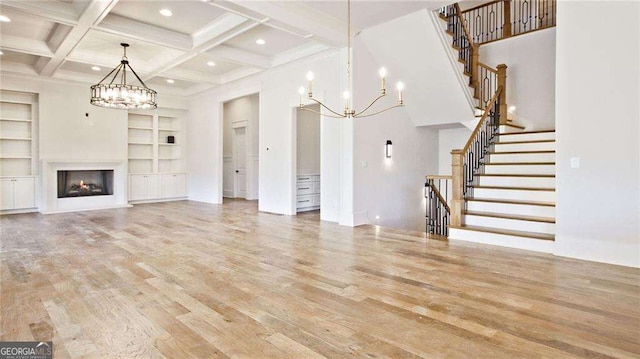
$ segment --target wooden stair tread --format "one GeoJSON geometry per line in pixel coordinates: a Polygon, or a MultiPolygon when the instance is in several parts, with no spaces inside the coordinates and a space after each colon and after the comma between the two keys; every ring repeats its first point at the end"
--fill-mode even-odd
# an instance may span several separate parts
{"type": "Polygon", "coordinates": [[[523,177],[528,178],[526,177],[533,178],[553,178],[557,177],[555,175],[543,174],[476,174],[475,176],[497,177],[523,177]]]}
{"type": "Polygon", "coordinates": [[[527,221],[549,223],[555,223],[555,219],[550,217],[546,217],[523,215],[519,215],[507,214],[488,212],[467,211],[463,214],[470,215],[498,218],[506,219],[527,221]]]}
{"type": "Polygon", "coordinates": [[[513,151],[497,152],[494,151],[488,153],[491,155],[512,154],[535,154],[550,153],[554,153],[557,151],[553,150],[541,150],[537,151],[533,150],[535,151],[513,151]]]}
{"type": "Polygon", "coordinates": [[[520,141],[501,142],[494,143],[496,144],[494,145],[507,144],[514,144],[533,143],[538,143],[551,142],[555,142],[555,138],[554,140],[538,140],[520,141]]]}
{"type": "Polygon", "coordinates": [[[486,202],[491,203],[500,203],[518,205],[533,205],[538,206],[555,207],[555,203],[550,202],[530,201],[513,200],[499,199],[472,198],[470,198],[465,200],[468,201],[486,202]]]}
{"type": "Polygon", "coordinates": [[[461,226],[456,226],[450,225],[449,228],[468,230],[489,233],[509,235],[536,239],[554,241],[555,239],[555,235],[542,233],[511,230],[493,228],[477,226],[469,226],[465,225],[461,226]]]}
{"type": "Polygon", "coordinates": [[[503,135],[514,135],[531,134],[544,133],[548,133],[557,132],[554,130],[539,130],[535,131],[527,131],[511,133],[500,133],[501,137],[503,135]]]}
{"type": "Polygon", "coordinates": [[[470,187],[481,189],[490,189],[511,190],[516,190],[537,191],[548,191],[555,192],[555,188],[530,187],[523,187],[501,186],[487,186],[477,185],[473,185],[470,187]]]}
{"type": "Polygon", "coordinates": [[[553,162],[499,162],[491,163],[493,162],[488,162],[484,164],[487,165],[554,165],[557,163],[553,162]]]}

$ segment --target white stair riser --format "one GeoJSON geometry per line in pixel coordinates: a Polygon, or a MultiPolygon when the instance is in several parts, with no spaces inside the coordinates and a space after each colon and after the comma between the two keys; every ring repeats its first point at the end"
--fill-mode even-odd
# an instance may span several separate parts
{"type": "Polygon", "coordinates": [[[549,151],[547,150],[555,151],[556,146],[556,142],[529,142],[531,143],[509,144],[501,144],[499,143],[494,146],[494,152],[506,152],[529,151],[549,151]]]}
{"type": "Polygon", "coordinates": [[[555,234],[555,224],[553,223],[538,222],[501,218],[481,216],[471,215],[464,215],[464,224],[466,225],[479,226],[493,228],[541,233],[551,234],[555,234]]]}
{"type": "Polygon", "coordinates": [[[484,167],[484,173],[489,174],[542,174],[555,175],[555,165],[519,165],[498,165],[486,164],[484,167]]]}
{"type": "Polygon", "coordinates": [[[489,160],[493,163],[518,162],[555,162],[555,153],[523,153],[505,154],[495,153],[491,154],[489,160]]]}
{"type": "Polygon", "coordinates": [[[522,204],[494,203],[496,202],[467,201],[467,207],[468,211],[497,213],[502,214],[525,215],[534,216],[555,218],[555,207],[551,206],[528,205],[522,204]]]}
{"type": "Polygon", "coordinates": [[[515,200],[522,201],[534,201],[555,203],[556,199],[556,195],[554,191],[539,191],[523,190],[499,189],[475,188],[473,191],[473,197],[479,198],[490,199],[515,200]]]}
{"type": "Polygon", "coordinates": [[[506,126],[502,125],[503,126],[499,126],[499,133],[514,133],[521,132],[524,131],[520,128],[510,126],[506,126]]]}
{"type": "Polygon", "coordinates": [[[497,234],[460,229],[456,228],[451,228],[449,231],[449,240],[459,240],[493,245],[530,250],[548,253],[552,253],[553,251],[554,242],[552,241],[529,238],[516,236],[497,234]]]}
{"type": "Polygon", "coordinates": [[[479,176],[479,185],[484,186],[495,186],[512,187],[555,188],[555,177],[513,177],[491,176],[479,176]]]}
{"type": "Polygon", "coordinates": [[[526,133],[519,133],[511,132],[512,134],[504,136],[499,136],[499,142],[504,143],[508,142],[521,141],[526,141],[549,140],[555,140],[555,132],[526,133]]]}

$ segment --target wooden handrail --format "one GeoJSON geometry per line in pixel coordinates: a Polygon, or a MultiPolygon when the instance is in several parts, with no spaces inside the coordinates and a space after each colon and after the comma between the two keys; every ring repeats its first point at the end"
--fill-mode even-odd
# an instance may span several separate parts
{"type": "Polygon", "coordinates": [[[488,6],[495,3],[503,2],[506,0],[496,0],[492,1],[467,9],[461,12],[461,14],[462,14],[478,9],[483,7],[488,6]]]}
{"type": "Polygon", "coordinates": [[[478,66],[479,66],[486,69],[487,70],[496,74],[496,75],[498,74],[498,70],[491,67],[490,66],[480,62],[478,62],[478,66]]]}
{"type": "Polygon", "coordinates": [[[451,213],[451,210],[447,202],[442,196],[436,186],[432,184],[429,185],[436,195],[447,211],[447,212],[451,213]]]}
{"type": "Polygon", "coordinates": [[[428,180],[431,179],[435,180],[439,179],[450,180],[452,179],[452,176],[450,175],[428,175],[424,178],[428,180]]]}
{"type": "Polygon", "coordinates": [[[486,118],[489,114],[492,107],[495,103],[500,95],[502,91],[502,87],[500,86],[486,107],[483,114],[471,135],[465,145],[461,151],[464,155],[468,150],[480,129],[486,118]]]}
{"type": "Polygon", "coordinates": [[[456,15],[461,24],[466,37],[470,45],[474,45],[472,39],[470,35],[471,34],[467,27],[467,25],[461,15],[462,14],[458,3],[455,3],[454,5],[456,9],[456,15]]]}

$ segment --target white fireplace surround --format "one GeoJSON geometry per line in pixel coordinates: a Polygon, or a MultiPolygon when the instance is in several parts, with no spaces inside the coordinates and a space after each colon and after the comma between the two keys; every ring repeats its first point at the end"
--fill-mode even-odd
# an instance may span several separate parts
{"type": "Polygon", "coordinates": [[[41,162],[41,172],[42,177],[41,190],[41,199],[40,212],[47,214],[52,213],[68,212],[125,207],[130,207],[127,202],[127,165],[126,160],[97,160],[93,159],[79,160],[43,159],[41,162]],[[79,197],[57,198],[57,172],[68,170],[114,170],[113,187],[113,195],[79,197]]]}

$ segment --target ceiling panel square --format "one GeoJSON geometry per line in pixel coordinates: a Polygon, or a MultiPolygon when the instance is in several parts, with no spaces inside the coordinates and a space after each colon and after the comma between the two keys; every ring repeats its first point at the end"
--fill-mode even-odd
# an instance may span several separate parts
{"type": "Polygon", "coordinates": [[[27,38],[45,42],[49,37],[56,23],[45,20],[38,17],[31,16],[16,12],[0,6],[0,14],[1,14],[10,18],[12,22],[0,22],[0,34],[5,35],[9,35],[27,38]]]}
{"type": "Polygon", "coordinates": [[[120,0],[111,12],[112,13],[148,24],[186,34],[192,34],[224,14],[224,10],[199,0],[167,1],[158,1],[120,0]],[[165,17],[158,12],[162,9],[168,9],[174,14],[169,17],[165,17]]]}
{"type": "Polygon", "coordinates": [[[243,66],[235,63],[217,59],[214,59],[208,56],[199,55],[179,65],[177,68],[191,71],[195,71],[204,73],[208,75],[221,75],[225,73],[238,69],[243,66]],[[211,61],[216,64],[214,66],[210,66],[206,64],[211,61]]]}
{"type": "Polygon", "coordinates": [[[310,41],[301,37],[263,25],[260,25],[236,37],[225,43],[227,45],[250,52],[270,57],[282,52],[302,45],[310,41]],[[255,42],[259,39],[265,40],[265,45],[260,45],[255,42]]]}

